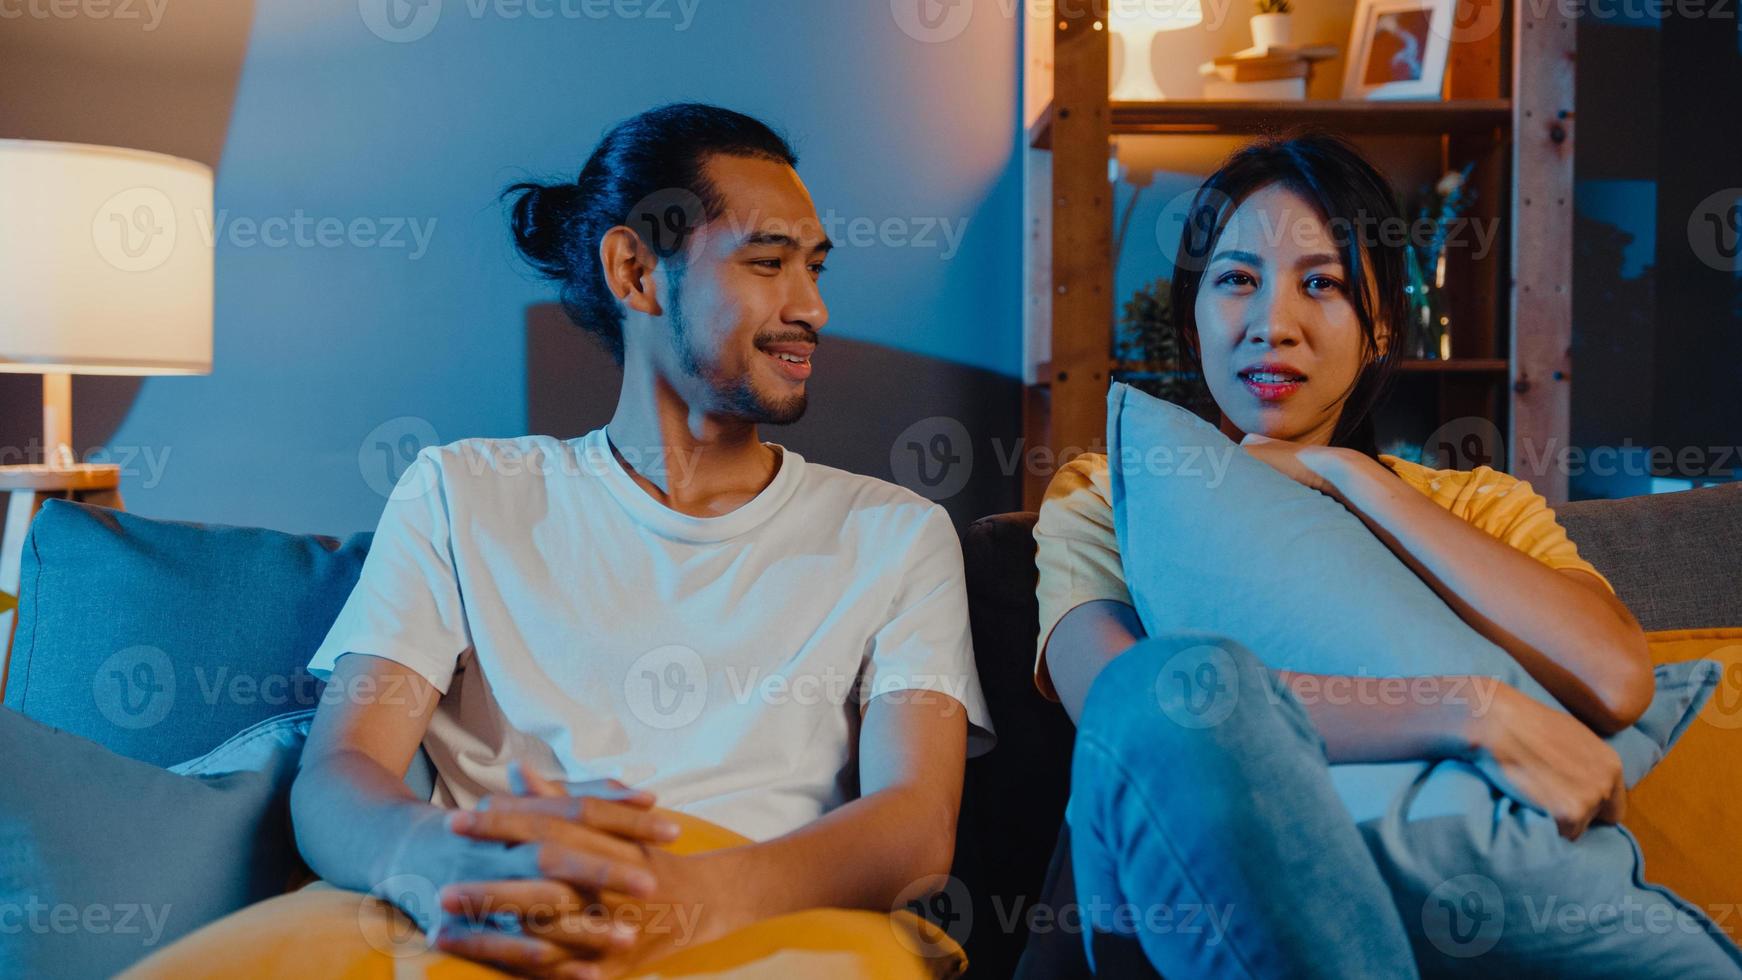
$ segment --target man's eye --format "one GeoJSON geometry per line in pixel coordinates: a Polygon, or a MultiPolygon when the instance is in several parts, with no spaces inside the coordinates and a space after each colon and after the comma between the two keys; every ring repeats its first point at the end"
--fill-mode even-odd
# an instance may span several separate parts
{"type": "Polygon", "coordinates": [[[773,270],[779,270],[781,266],[781,260],[777,258],[753,259],[751,264],[756,266],[773,270]]]}
{"type": "Polygon", "coordinates": [[[817,263],[810,266],[810,270],[813,275],[820,275],[827,271],[827,266],[822,263],[817,263]]]}

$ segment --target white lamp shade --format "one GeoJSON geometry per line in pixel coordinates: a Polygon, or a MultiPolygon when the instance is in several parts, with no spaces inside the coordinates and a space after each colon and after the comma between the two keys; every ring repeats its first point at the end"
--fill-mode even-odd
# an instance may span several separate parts
{"type": "Polygon", "coordinates": [[[0,140],[0,372],[151,375],[210,373],[212,360],[213,302],[212,173],[205,165],[156,153],[86,145],[24,140],[0,140]]]}

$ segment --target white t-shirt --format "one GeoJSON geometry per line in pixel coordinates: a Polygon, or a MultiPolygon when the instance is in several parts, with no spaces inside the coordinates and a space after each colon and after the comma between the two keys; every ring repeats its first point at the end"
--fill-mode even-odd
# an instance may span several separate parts
{"type": "MultiPolygon", "coordinates": [[[[614,777],[657,794],[660,805],[697,815],[760,841],[793,830],[857,795],[856,747],[860,701],[922,688],[948,694],[968,712],[971,755],[991,747],[990,723],[973,663],[960,543],[943,509],[894,484],[816,464],[786,449],[770,486],[729,514],[702,519],[672,511],[643,491],[618,462],[602,428],[580,438],[467,439],[421,451],[389,498],[356,586],[309,665],[311,673],[326,679],[339,656],[352,651],[397,661],[425,677],[442,695],[423,742],[437,770],[435,803],[470,808],[485,794],[508,792],[507,765],[517,757],[548,777],[577,781],[614,777]]],[[[391,697],[385,689],[351,697],[391,697]]]]}

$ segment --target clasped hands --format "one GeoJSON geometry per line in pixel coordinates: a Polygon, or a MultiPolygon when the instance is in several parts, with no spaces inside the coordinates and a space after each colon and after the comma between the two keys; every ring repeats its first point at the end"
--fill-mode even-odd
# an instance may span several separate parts
{"type": "Polygon", "coordinates": [[[721,885],[702,858],[674,855],[660,847],[678,838],[678,824],[653,810],[654,795],[610,779],[564,787],[515,764],[515,794],[487,796],[475,811],[455,810],[445,816],[446,832],[484,846],[464,848],[460,868],[442,876],[434,944],[443,951],[528,977],[609,980],[672,948],[717,937],[737,926],[721,885]]]}

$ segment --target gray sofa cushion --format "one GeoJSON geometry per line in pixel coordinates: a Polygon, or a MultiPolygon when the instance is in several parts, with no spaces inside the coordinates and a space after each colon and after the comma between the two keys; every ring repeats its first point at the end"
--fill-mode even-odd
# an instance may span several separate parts
{"type": "Polygon", "coordinates": [[[0,713],[0,907],[10,911],[0,935],[0,977],[81,978],[110,976],[216,918],[283,891],[301,869],[289,823],[286,799],[308,723],[307,710],[254,726],[182,774],[123,757],[86,739],[46,726],[5,708],[0,713]]]}
{"type": "Polygon", "coordinates": [[[1622,599],[1647,630],[1742,626],[1742,482],[1702,489],[1613,500],[1574,502],[1557,507],[1557,514],[1583,556],[1608,577],[1622,599]]]}

